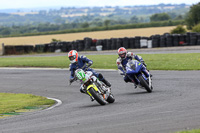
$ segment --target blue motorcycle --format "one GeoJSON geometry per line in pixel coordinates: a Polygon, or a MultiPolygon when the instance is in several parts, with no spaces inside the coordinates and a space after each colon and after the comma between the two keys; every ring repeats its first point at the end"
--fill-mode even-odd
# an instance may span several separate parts
{"type": "Polygon", "coordinates": [[[151,75],[144,65],[136,60],[129,60],[127,64],[126,65],[126,74],[136,86],[137,88],[137,86],[141,88],[146,90],[147,92],[151,93],[153,89],[151,76],[149,75],[151,75]]]}

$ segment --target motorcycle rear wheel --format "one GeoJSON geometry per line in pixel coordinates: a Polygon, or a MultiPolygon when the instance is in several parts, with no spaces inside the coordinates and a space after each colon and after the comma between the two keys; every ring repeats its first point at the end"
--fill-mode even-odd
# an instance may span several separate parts
{"type": "Polygon", "coordinates": [[[110,94],[107,99],[106,101],[109,103],[113,103],[115,100],[114,96],[111,94],[110,94]]]}
{"type": "Polygon", "coordinates": [[[142,86],[145,87],[146,91],[150,93],[152,92],[152,86],[150,89],[149,85],[142,75],[140,75],[139,78],[138,78],[141,83],[142,86]]]}
{"type": "Polygon", "coordinates": [[[105,105],[106,103],[106,102],[102,95],[100,94],[91,87],[91,88],[88,89],[88,90],[95,100],[101,105],[105,105]]]}

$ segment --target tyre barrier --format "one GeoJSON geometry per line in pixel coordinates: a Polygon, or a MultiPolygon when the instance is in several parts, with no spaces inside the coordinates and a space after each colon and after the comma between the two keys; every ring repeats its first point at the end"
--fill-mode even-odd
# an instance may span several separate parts
{"type": "Polygon", "coordinates": [[[166,47],[166,37],[162,36],[160,38],[160,47],[166,47]]]}
{"type": "MultiPolygon", "coordinates": [[[[129,40],[130,39],[126,37],[124,38],[123,39],[122,46],[126,48],[130,48],[129,40]]],[[[117,50],[119,48],[118,46],[117,50]]],[[[121,46],[120,45],[120,47],[121,47],[121,46]]]]}
{"type": "Polygon", "coordinates": [[[173,46],[173,36],[172,35],[168,35],[166,38],[166,47],[170,47],[173,46]]]}
{"type": "Polygon", "coordinates": [[[92,45],[92,39],[90,38],[84,38],[84,42],[85,46],[84,49],[85,51],[90,50],[90,49],[92,45]]]}
{"type": "Polygon", "coordinates": [[[112,38],[111,41],[111,50],[116,50],[117,48],[116,43],[117,45],[117,38],[112,38]]]}
{"type": "Polygon", "coordinates": [[[69,46],[69,42],[59,42],[59,43],[61,46],[61,50],[62,52],[66,52],[69,51],[69,47],[67,46],[69,46]]]}
{"type": "Polygon", "coordinates": [[[102,50],[108,50],[107,43],[107,39],[103,39],[105,40],[102,40],[102,45],[101,43],[102,47],[102,50]]]}
{"type": "Polygon", "coordinates": [[[106,43],[107,47],[106,51],[107,50],[111,50],[111,39],[107,39],[106,43]]]}
{"type": "Polygon", "coordinates": [[[131,49],[135,48],[135,38],[129,38],[129,48],[133,48],[131,49]]]}
{"type": "Polygon", "coordinates": [[[25,54],[34,52],[34,46],[30,45],[18,45],[16,46],[5,46],[4,49],[5,50],[4,53],[6,55],[14,54],[18,55],[21,54],[25,54]]]}
{"type": "Polygon", "coordinates": [[[160,35],[156,35],[152,36],[152,47],[154,48],[155,47],[159,47],[160,45],[160,35]]]}
{"type": "Polygon", "coordinates": [[[5,46],[4,51],[5,49],[4,54],[7,55],[16,54],[15,46],[5,46]]]}
{"type": "Polygon", "coordinates": [[[123,44],[123,40],[120,38],[118,38],[116,44],[116,49],[118,49],[123,46],[125,47],[123,44]]]}
{"type": "Polygon", "coordinates": [[[140,41],[141,37],[140,36],[136,36],[135,39],[135,48],[140,48],[140,41]]]}
{"type": "Polygon", "coordinates": [[[37,44],[36,46],[35,44],[34,52],[39,53],[45,52],[44,51],[44,49],[45,45],[43,45],[37,44]]]}
{"type": "Polygon", "coordinates": [[[185,46],[189,46],[200,45],[200,33],[196,33],[188,32],[185,34],[173,34],[165,33],[162,35],[158,35],[158,34],[150,36],[151,37],[144,37],[138,36],[127,38],[129,37],[120,38],[100,39],[94,39],[87,37],[82,40],[78,40],[69,42],[64,41],[62,42],[54,42],[46,44],[27,45],[8,46],[4,45],[4,53],[5,55],[16,54],[25,54],[33,52],[39,53],[50,52],[69,52],[70,50],[85,51],[97,51],[96,46],[102,46],[102,50],[116,50],[120,47],[124,47],[128,49],[131,48],[131,49],[148,48],[164,47],[185,46]]]}

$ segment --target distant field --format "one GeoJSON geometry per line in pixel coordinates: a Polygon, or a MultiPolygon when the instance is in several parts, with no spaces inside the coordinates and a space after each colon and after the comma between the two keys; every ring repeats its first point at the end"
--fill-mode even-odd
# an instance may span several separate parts
{"type": "Polygon", "coordinates": [[[169,26],[167,27],[162,27],[148,28],[130,29],[119,30],[103,31],[93,32],[75,33],[62,34],[48,35],[35,36],[21,37],[16,37],[4,38],[0,38],[0,44],[3,43],[6,45],[30,45],[41,44],[50,43],[52,39],[55,39],[63,41],[68,41],[81,40],[86,37],[89,37],[95,39],[103,39],[118,38],[129,37],[142,36],[146,36],[148,37],[152,35],[158,34],[162,34],[168,32],[177,26],[169,26]]]}

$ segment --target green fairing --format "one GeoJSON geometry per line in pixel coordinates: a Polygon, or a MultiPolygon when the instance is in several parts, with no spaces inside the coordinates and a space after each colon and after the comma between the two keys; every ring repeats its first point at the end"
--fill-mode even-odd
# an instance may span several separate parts
{"type": "Polygon", "coordinates": [[[76,76],[79,80],[84,81],[86,80],[85,75],[86,74],[82,71],[80,71],[76,73],[76,76]]]}

